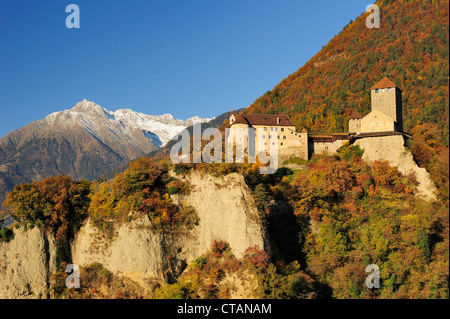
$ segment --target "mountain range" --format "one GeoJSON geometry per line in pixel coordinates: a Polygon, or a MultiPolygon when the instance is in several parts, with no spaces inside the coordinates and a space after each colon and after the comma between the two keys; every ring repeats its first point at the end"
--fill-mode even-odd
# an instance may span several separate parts
{"type": "Polygon", "coordinates": [[[19,183],[37,181],[47,176],[64,175],[70,175],[76,179],[85,179],[92,180],[107,172],[128,162],[158,149],[167,144],[172,137],[195,122],[207,122],[213,119],[202,119],[197,116],[190,118],[185,121],[173,118],[172,114],[166,114],[153,116],[136,112],[130,109],[120,109],[114,112],[100,106],[93,102],[83,100],[70,109],[57,112],[50,114],[43,119],[35,121],[19,129],[12,131],[0,140],[0,202],[4,199],[6,193],[19,183]]]}

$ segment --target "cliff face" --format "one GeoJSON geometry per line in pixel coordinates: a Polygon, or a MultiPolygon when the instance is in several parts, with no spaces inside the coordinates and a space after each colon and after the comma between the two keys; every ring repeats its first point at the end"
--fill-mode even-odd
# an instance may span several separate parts
{"type": "Polygon", "coordinates": [[[268,250],[266,236],[250,191],[241,175],[233,174],[218,178],[205,174],[193,173],[184,177],[191,184],[191,192],[187,195],[171,195],[175,203],[193,206],[199,218],[199,224],[186,236],[173,238],[149,230],[150,220],[146,217],[122,225],[115,230],[115,235],[113,240],[104,237],[89,221],[81,228],[72,244],[72,258],[74,263],[82,266],[98,262],[115,274],[120,274],[136,279],[158,278],[162,280],[168,276],[176,276],[183,268],[187,264],[209,250],[214,239],[228,242],[235,257],[240,258],[248,247],[257,245],[268,250]]]}
{"type": "MultiPolygon", "coordinates": [[[[173,200],[178,203],[183,203],[194,207],[199,217],[199,223],[187,236],[174,238],[149,230],[150,221],[147,216],[115,227],[112,239],[105,236],[88,220],[79,230],[71,244],[72,263],[82,266],[99,263],[115,275],[128,277],[146,288],[150,280],[163,281],[178,276],[187,264],[209,250],[214,239],[228,242],[234,255],[239,258],[248,247],[257,245],[268,249],[265,231],[257,212],[250,189],[246,185],[242,176],[237,174],[231,174],[220,178],[194,173],[184,178],[192,185],[191,193],[181,196],[174,195],[173,200]]],[[[49,278],[49,274],[56,272],[55,257],[55,245],[51,238],[36,228],[26,232],[15,230],[15,237],[9,243],[0,243],[0,298],[31,298],[46,297],[49,278]]]]}
{"type": "Polygon", "coordinates": [[[406,175],[413,173],[416,177],[418,182],[417,189],[417,195],[428,200],[435,200],[437,190],[429,174],[425,168],[420,168],[416,163],[410,151],[405,148],[404,138],[400,135],[393,136],[375,137],[364,138],[358,140],[354,143],[364,149],[363,159],[369,162],[372,162],[376,160],[387,160],[391,166],[397,167],[400,172],[406,175]]]}
{"type": "Polygon", "coordinates": [[[15,230],[14,235],[14,239],[7,243],[0,241],[0,299],[11,298],[17,299],[46,297],[47,291],[49,274],[56,271],[55,259],[56,253],[56,249],[54,241],[51,237],[44,234],[36,228],[27,231],[19,230],[15,230]]]}
{"type": "Polygon", "coordinates": [[[111,239],[107,237],[91,224],[90,220],[81,228],[71,246],[72,250],[72,262],[80,266],[85,266],[95,263],[99,263],[114,274],[127,276],[139,282],[142,278],[162,278],[163,270],[163,261],[166,257],[162,248],[162,237],[145,228],[150,222],[147,217],[116,227],[114,237],[111,239]]]}
{"type": "Polygon", "coordinates": [[[261,248],[268,249],[266,239],[250,189],[246,186],[243,176],[235,173],[220,178],[194,173],[187,176],[186,180],[191,184],[192,188],[188,196],[173,196],[174,201],[192,206],[200,219],[200,223],[181,244],[182,249],[181,254],[186,260],[192,260],[209,249],[213,240],[220,240],[228,242],[235,256],[240,259],[248,247],[257,245],[261,248]]]}

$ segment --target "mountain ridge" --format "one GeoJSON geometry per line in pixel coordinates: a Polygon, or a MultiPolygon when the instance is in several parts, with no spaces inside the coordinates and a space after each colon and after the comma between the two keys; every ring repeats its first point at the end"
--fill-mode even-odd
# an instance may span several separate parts
{"type": "Polygon", "coordinates": [[[166,144],[174,136],[182,130],[197,121],[204,122],[212,120],[195,116],[185,120],[175,119],[171,114],[151,115],[136,112],[130,109],[122,109],[111,111],[93,102],[84,99],[71,108],[52,113],[41,119],[28,124],[9,133],[4,137],[0,139],[0,202],[2,202],[7,192],[19,183],[37,181],[45,177],[59,175],[70,175],[76,179],[85,179],[92,180],[112,169],[158,149],[166,144]]]}

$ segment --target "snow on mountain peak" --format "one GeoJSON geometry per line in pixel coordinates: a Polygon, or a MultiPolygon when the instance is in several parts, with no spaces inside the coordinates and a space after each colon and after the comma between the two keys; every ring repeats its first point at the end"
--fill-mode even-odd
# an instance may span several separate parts
{"type": "Polygon", "coordinates": [[[162,147],[169,141],[183,130],[197,122],[207,122],[212,119],[203,119],[197,116],[189,118],[186,121],[174,118],[171,114],[167,113],[160,115],[149,115],[137,112],[127,108],[114,111],[110,111],[93,102],[84,99],[68,110],[53,113],[47,116],[43,121],[50,125],[55,125],[64,123],[64,125],[72,125],[76,124],[81,126],[91,134],[99,138],[102,130],[101,127],[106,128],[113,132],[119,132],[127,137],[133,135],[136,130],[142,131],[145,137],[158,147],[162,147]]]}
{"type": "Polygon", "coordinates": [[[84,99],[78,103],[69,111],[84,112],[95,110],[96,111],[103,110],[103,108],[95,103],[87,100],[85,99],[84,99]]]}

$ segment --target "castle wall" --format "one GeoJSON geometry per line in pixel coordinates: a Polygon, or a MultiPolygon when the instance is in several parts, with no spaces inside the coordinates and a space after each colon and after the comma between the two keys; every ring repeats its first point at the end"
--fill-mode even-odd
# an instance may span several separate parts
{"type": "Polygon", "coordinates": [[[345,140],[336,140],[333,142],[314,142],[310,143],[311,147],[310,150],[311,154],[317,154],[334,155],[336,154],[338,149],[345,143],[349,141],[345,140]]]}
{"type": "Polygon", "coordinates": [[[375,109],[367,115],[361,119],[361,133],[372,132],[376,132],[395,131],[395,122],[390,117],[379,110],[375,109]]]}
{"type": "Polygon", "coordinates": [[[402,106],[401,91],[397,88],[384,88],[376,90],[371,90],[371,100],[372,110],[379,110],[394,120],[398,124],[400,131],[402,128],[402,106]]]}
{"type": "Polygon", "coordinates": [[[372,110],[379,110],[384,113],[390,117],[395,121],[397,117],[396,110],[396,92],[395,88],[382,88],[384,89],[371,90],[371,102],[372,110]]]}
{"type": "Polygon", "coordinates": [[[361,119],[350,119],[349,122],[349,133],[361,133],[361,119]]]}
{"type": "Polygon", "coordinates": [[[299,133],[294,130],[288,130],[286,134],[280,135],[280,143],[278,153],[279,151],[279,162],[282,163],[292,158],[297,157],[303,159],[308,160],[308,133],[306,132],[299,133]]]}
{"type": "MultiPolygon", "coordinates": [[[[286,161],[293,157],[297,157],[305,159],[308,159],[308,136],[307,132],[299,133],[295,132],[295,126],[273,126],[255,125],[256,135],[255,144],[260,151],[265,150],[269,155],[271,144],[276,143],[278,151],[279,161],[286,161]]],[[[234,144],[242,144],[246,149],[248,146],[248,138],[245,133],[248,128],[248,125],[242,124],[233,124],[233,129],[229,138],[234,144]]]]}

